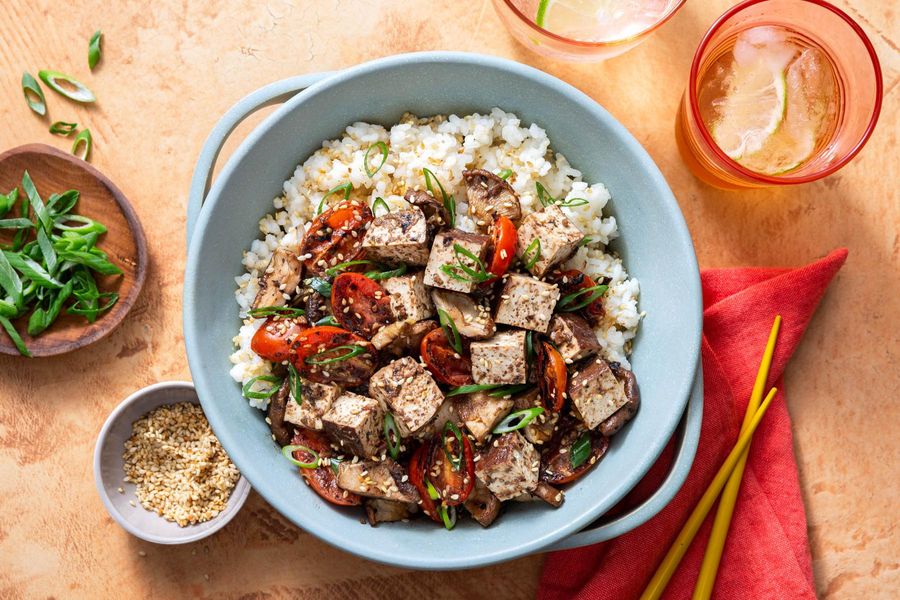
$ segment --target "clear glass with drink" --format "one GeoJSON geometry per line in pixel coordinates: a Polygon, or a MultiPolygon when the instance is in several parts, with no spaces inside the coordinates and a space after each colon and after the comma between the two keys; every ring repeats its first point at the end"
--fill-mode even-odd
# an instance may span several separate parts
{"type": "Polygon", "coordinates": [[[879,63],[870,41],[860,27],[842,11],[821,0],[748,0],[732,8],[714,23],[697,49],[676,123],[676,138],[683,158],[697,177],[718,188],[735,189],[809,182],[831,174],[851,160],[869,139],[878,118],[882,100],[882,81],[879,63]]]}
{"type": "Polygon", "coordinates": [[[573,61],[587,62],[604,60],[618,55],[636,46],[663,24],[684,4],[685,0],[493,0],[494,8],[513,36],[521,43],[535,52],[555,58],[573,61]]]}

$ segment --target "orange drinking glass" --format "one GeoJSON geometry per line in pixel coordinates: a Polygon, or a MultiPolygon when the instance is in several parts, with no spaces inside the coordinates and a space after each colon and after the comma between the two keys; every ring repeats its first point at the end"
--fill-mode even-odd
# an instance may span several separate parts
{"type": "Polygon", "coordinates": [[[822,0],[746,0],[722,15],[706,33],[694,56],[687,88],[682,99],[676,122],[676,139],[683,159],[698,178],[711,185],[725,189],[737,189],[807,183],[830,175],[848,163],[866,144],[875,126],[881,109],[883,89],[880,65],[872,44],[860,26],[841,10],[822,0]],[[781,28],[802,37],[823,53],[830,63],[836,80],[837,99],[835,124],[826,141],[818,144],[814,154],[797,168],[781,174],[764,174],[749,169],[732,159],[717,145],[702,118],[698,100],[701,84],[711,66],[743,31],[760,26],[781,28]]]}
{"type": "MultiPolygon", "coordinates": [[[[577,62],[598,62],[621,54],[637,46],[667,21],[679,10],[686,0],[654,0],[663,7],[653,19],[637,27],[630,26],[620,35],[604,35],[602,41],[585,41],[550,31],[538,25],[536,20],[541,0],[492,0],[497,13],[515,39],[534,52],[553,58],[577,62]]],[[[591,28],[588,23],[585,28],[587,34],[591,28]]],[[[549,10],[554,10],[552,1],[549,10]]]]}

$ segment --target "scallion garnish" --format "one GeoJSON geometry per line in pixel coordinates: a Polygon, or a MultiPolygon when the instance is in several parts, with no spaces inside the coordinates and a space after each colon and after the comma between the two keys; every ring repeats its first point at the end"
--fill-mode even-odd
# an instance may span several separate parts
{"type": "Polygon", "coordinates": [[[335,326],[339,325],[336,319],[333,315],[328,315],[315,322],[315,326],[324,326],[326,325],[335,326]]]}
{"type": "Polygon", "coordinates": [[[561,207],[569,208],[573,208],[590,204],[586,198],[570,198],[557,201],[556,204],[561,207]]]}
{"type": "Polygon", "coordinates": [[[347,182],[347,183],[339,185],[333,188],[326,193],[321,200],[317,208],[316,214],[318,215],[322,213],[327,199],[338,192],[343,192],[343,200],[348,200],[353,189],[352,183],[347,182]]]}
{"type": "Polygon", "coordinates": [[[290,445],[282,447],[282,455],[295,465],[301,468],[310,469],[317,469],[322,461],[318,453],[306,446],[302,445],[290,445]],[[294,458],[293,453],[296,451],[302,451],[312,456],[313,460],[309,462],[303,462],[294,458]]]}
{"type": "Polygon", "coordinates": [[[10,321],[6,316],[0,316],[0,324],[9,336],[20,353],[21,354],[27,357],[31,357],[32,355],[25,345],[24,342],[10,321]]]}
{"type": "Polygon", "coordinates": [[[49,132],[52,134],[64,136],[68,136],[74,133],[77,128],[77,123],[69,122],[57,121],[50,125],[49,132]]]}
{"type": "Polygon", "coordinates": [[[494,390],[502,386],[502,384],[472,384],[470,385],[465,385],[454,388],[445,394],[445,397],[450,397],[474,393],[482,391],[494,390]]]}
{"type": "Polygon", "coordinates": [[[369,271],[365,273],[365,276],[375,281],[379,281],[404,275],[407,271],[407,264],[400,264],[400,266],[394,269],[378,271],[369,271]]]}
{"type": "Polygon", "coordinates": [[[460,354],[463,352],[462,339],[456,326],[452,318],[445,310],[438,308],[437,310],[440,324],[444,331],[450,345],[456,353],[460,354]]]}
{"type": "Polygon", "coordinates": [[[46,101],[42,89],[35,78],[29,72],[23,72],[21,84],[22,84],[23,93],[29,108],[37,114],[42,116],[46,114],[46,101]]]}
{"type": "Polygon", "coordinates": [[[32,223],[29,219],[25,218],[15,218],[11,219],[0,219],[0,229],[29,229],[33,227],[32,223]]]}
{"type": "Polygon", "coordinates": [[[505,385],[487,393],[492,397],[506,397],[518,394],[533,387],[531,384],[518,384],[514,385],[505,385]]]}
{"type": "Polygon", "coordinates": [[[534,407],[513,412],[507,415],[492,431],[493,434],[502,434],[522,429],[532,422],[535,418],[544,412],[543,407],[534,407]]]}
{"type": "Polygon", "coordinates": [[[592,243],[594,239],[588,236],[586,236],[578,243],[577,247],[581,247],[586,246],[592,243]]]}
{"type": "Polygon", "coordinates": [[[289,363],[287,364],[290,390],[290,394],[293,399],[298,405],[302,405],[302,385],[300,376],[293,364],[289,363]]]}
{"type": "Polygon", "coordinates": [[[97,30],[90,39],[89,44],[88,57],[89,69],[93,70],[96,65],[99,61],[101,57],[101,47],[102,31],[97,30]]]}
{"type": "Polygon", "coordinates": [[[607,290],[609,286],[602,284],[597,285],[582,289],[562,297],[557,305],[557,311],[567,312],[571,312],[583,309],[601,297],[607,290]]]}
{"type": "Polygon", "coordinates": [[[352,266],[368,264],[375,264],[373,261],[363,259],[359,260],[355,260],[339,263],[325,270],[326,275],[333,277],[352,266]]]}
{"type": "Polygon", "coordinates": [[[508,179],[512,174],[514,172],[510,169],[505,169],[497,173],[497,177],[504,180],[508,179]]]}
{"type": "Polygon", "coordinates": [[[75,136],[71,153],[85,161],[88,161],[92,148],[92,136],[89,129],[83,129],[75,136]],[[83,145],[83,150],[79,153],[79,147],[83,145]]]}
{"type": "Polygon", "coordinates": [[[377,217],[376,212],[379,207],[384,207],[384,214],[387,214],[391,212],[391,209],[383,198],[379,196],[375,200],[372,204],[371,208],[373,215],[377,217]]]}
{"type": "Polygon", "coordinates": [[[263,375],[254,377],[247,381],[242,388],[242,394],[245,398],[252,399],[267,399],[274,395],[278,390],[283,382],[280,378],[270,375],[263,375]],[[260,390],[254,390],[253,388],[257,382],[271,383],[271,387],[260,390]]]}
{"type": "Polygon", "coordinates": [[[439,508],[439,512],[444,525],[448,531],[453,529],[457,521],[457,511],[455,506],[449,506],[449,507],[441,505],[439,508]]]}
{"type": "Polygon", "coordinates": [[[541,243],[539,238],[535,238],[527,247],[522,256],[525,268],[530,270],[541,259],[541,243]]]}
{"type": "Polygon", "coordinates": [[[449,226],[452,227],[455,225],[456,213],[456,207],[455,198],[447,194],[441,183],[432,171],[427,168],[423,168],[423,173],[425,181],[426,189],[430,192],[433,197],[437,198],[434,188],[434,183],[441,192],[443,205],[449,216],[450,221],[449,226]]]}
{"type": "Polygon", "coordinates": [[[303,309],[284,306],[265,306],[252,309],[247,313],[250,317],[257,318],[264,318],[270,316],[278,316],[287,318],[292,317],[296,317],[305,315],[305,311],[303,309]]]}
{"type": "Polygon", "coordinates": [[[440,270],[451,278],[470,283],[482,283],[494,277],[491,273],[487,271],[482,260],[471,251],[456,242],[453,247],[456,264],[446,265],[441,265],[440,270]],[[466,264],[466,259],[476,267],[474,268],[466,264]]]}
{"type": "Polygon", "coordinates": [[[313,277],[305,280],[304,283],[320,295],[330,299],[332,292],[332,284],[327,279],[319,277],[313,277]]]}
{"type": "Polygon", "coordinates": [[[455,470],[460,471],[464,457],[463,434],[456,424],[449,420],[444,425],[442,440],[442,449],[455,470]],[[448,432],[453,434],[457,441],[457,445],[459,454],[454,456],[447,442],[448,432]]]}
{"type": "Polygon", "coordinates": [[[384,419],[384,434],[388,450],[391,457],[396,461],[400,453],[401,437],[393,415],[389,412],[386,412],[384,419]]]}
{"type": "Polygon", "coordinates": [[[571,463],[573,468],[577,468],[586,462],[590,455],[592,447],[589,433],[585,432],[571,445],[570,455],[571,463]]]}
{"type": "Polygon", "coordinates": [[[306,364],[315,365],[325,365],[346,360],[368,352],[366,348],[358,344],[351,344],[349,345],[342,345],[321,351],[305,359],[306,364]],[[316,358],[335,353],[340,351],[346,351],[345,353],[325,358],[316,358]]]}
{"type": "Polygon", "coordinates": [[[538,199],[541,205],[545,207],[555,202],[555,200],[553,197],[540,182],[535,182],[536,191],[538,199]]]}
{"type": "Polygon", "coordinates": [[[426,490],[430,499],[435,500],[440,500],[440,494],[430,481],[426,477],[425,482],[426,490]]]}
{"type": "Polygon", "coordinates": [[[367,175],[371,178],[383,167],[388,157],[388,148],[385,142],[379,141],[374,144],[369,146],[364,156],[364,168],[367,175]],[[374,149],[378,149],[381,155],[381,160],[377,167],[373,168],[369,165],[370,155],[374,149]]]}
{"type": "Polygon", "coordinates": [[[83,103],[90,103],[96,101],[96,97],[90,89],[82,83],[70,76],[57,71],[47,70],[40,70],[39,75],[40,79],[53,90],[71,100],[83,103]]]}

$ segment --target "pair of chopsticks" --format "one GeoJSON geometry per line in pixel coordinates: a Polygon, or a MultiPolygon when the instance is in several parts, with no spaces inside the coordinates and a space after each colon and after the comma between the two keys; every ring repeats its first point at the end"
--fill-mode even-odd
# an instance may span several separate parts
{"type": "Polygon", "coordinates": [[[777,388],[772,388],[760,404],[768,377],[775,346],[781,323],[781,316],[777,315],[773,324],[742,424],[738,440],[698,503],[641,596],[641,600],[658,600],[662,594],[717,498],[722,494],[692,600],[708,600],[712,592],[747,460],[752,436],[777,392],[777,388]]]}

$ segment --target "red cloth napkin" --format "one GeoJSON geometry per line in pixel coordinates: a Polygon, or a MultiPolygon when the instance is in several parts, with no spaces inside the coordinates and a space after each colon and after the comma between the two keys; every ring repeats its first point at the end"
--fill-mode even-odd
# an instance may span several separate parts
{"type": "MultiPolygon", "coordinates": [[[[539,600],[602,599],[626,600],[639,597],[691,511],[735,443],[774,316],[781,313],[783,321],[770,372],[769,384],[783,389],[781,375],[830,281],[846,260],[847,249],[839,249],[818,261],[798,269],[739,268],[706,270],[701,275],[704,300],[704,326],[702,346],[705,397],[700,441],[689,478],[668,507],[646,524],[621,537],[593,546],[548,554],[545,562],[538,592],[539,600]]],[[[779,392],[755,434],[713,595],[717,599],[815,599],[806,520],[793,450],[790,418],[783,393],[779,392]]],[[[691,598],[705,550],[715,509],[709,515],[668,586],[664,599],[691,598]]],[[[651,470],[616,510],[635,505],[657,488],[671,465],[672,449],[668,448],[651,470]]]]}

